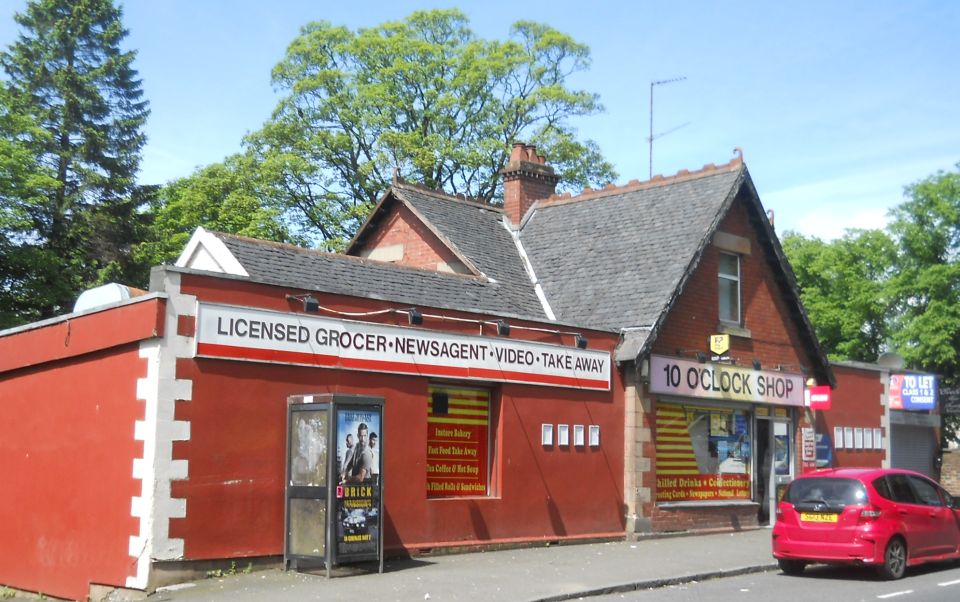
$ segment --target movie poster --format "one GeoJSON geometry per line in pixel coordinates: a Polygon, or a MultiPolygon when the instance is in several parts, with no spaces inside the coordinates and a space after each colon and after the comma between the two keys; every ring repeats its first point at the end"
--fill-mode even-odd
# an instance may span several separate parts
{"type": "Polygon", "coordinates": [[[337,469],[335,546],[337,560],[374,560],[378,558],[380,530],[380,482],[382,437],[380,408],[375,406],[337,406],[336,412],[337,469]]]}

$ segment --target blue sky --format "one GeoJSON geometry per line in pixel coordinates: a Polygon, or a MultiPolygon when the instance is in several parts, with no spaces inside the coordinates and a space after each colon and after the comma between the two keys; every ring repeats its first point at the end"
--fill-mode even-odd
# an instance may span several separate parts
{"type": "MultiPolygon", "coordinates": [[[[620,173],[620,183],[648,176],[649,88],[651,81],[686,76],[686,81],[659,86],[655,92],[654,134],[688,123],[654,142],[654,173],[668,174],[730,160],[733,148],[740,146],[765,207],[774,210],[778,232],[790,229],[827,238],[838,236],[848,227],[882,227],[888,209],[902,200],[903,186],[938,171],[951,169],[960,159],[960,1],[913,1],[699,2],[486,0],[444,4],[405,1],[255,0],[128,0],[124,5],[128,47],[138,50],[137,64],[152,111],[140,179],[144,183],[164,183],[240,150],[241,137],[266,121],[278,98],[270,83],[270,71],[304,23],[321,19],[356,29],[404,17],[416,9],[456,6],[467,13],[478,36],[505,39],[514,20],[535,19],[565,32],[592,48],[592,68],[571,83],[600,95],[606,112],[575,122],[581,137],[595,140],[620,173]]],[[[12,15],[26,6],[25,0],[1,0],[0,5],[0,46],[6,48],[17,35],[12,15]]]]}

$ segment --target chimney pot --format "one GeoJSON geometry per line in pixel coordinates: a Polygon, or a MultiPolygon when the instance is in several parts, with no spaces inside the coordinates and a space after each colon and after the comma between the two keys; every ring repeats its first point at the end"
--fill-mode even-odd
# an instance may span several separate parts
{"type": "Polygon", "coordinates": [[[515,142],[511,151],[510,161],[501,172],[504,188],[504,214],[514,224],[519,224],[529,209],[536,201],[548,199],[554,192],[559,179],[553,168],[546,164],[546,157],[536,153],[536,146],[515,142]]]}

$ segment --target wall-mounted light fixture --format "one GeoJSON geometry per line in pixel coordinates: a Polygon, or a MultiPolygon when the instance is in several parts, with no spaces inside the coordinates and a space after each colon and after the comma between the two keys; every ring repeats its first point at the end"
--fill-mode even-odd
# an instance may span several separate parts
{"type": "Polygon", "coordinates": [[[580,333],[576,333],[575,336],[576,347],[580,349],[586,349],[588,345],[588,339],[580,333]]]}
{"type": "Polygon", "coordinates": [[[421,312],[415,308],[410,308],[407,312],[408,317],[408,321],[410,325],[421,325],[423,322],[423,316],[421,312]]]}
{"type": "Polygon", "coordinates": [[[762,364],[760,360],[756,358],[755,357],[752,361],[753,368],[756,370],[761,370],[762,368],[762,364]]]}
{"type": "Polygon", "coordinates": [[[695,353],[696,358],[699,363],[705,363],[706,361],[706,355],[704,352],[700,351],[696,351],[696,355],[695,353]]]}
{"type": "Polygon", "coordinates": [[[319,300],[315,297],[308,293],[295,295],[288,294],[286,296],[286,300],[296,300],[302,302],[304,311],[312,313],[318,312],[320,307],[319,300]]]}
{"type": "Polygon", "coordinates": [[[497,334],[501,336],[508,336],[510,333],[510,324],[504,320],[496,320],[497,330],[497,334]]]}

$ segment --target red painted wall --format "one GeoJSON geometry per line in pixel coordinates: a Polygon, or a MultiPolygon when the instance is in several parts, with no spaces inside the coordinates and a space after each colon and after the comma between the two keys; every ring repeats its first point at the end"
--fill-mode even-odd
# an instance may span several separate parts
{"type": "Polygon", "coordinates": [[[144,419],[144,405],[136,399],[136,379],[146,376],[146,364],[139,356],[138,340],[157,330],[156,316],[163,313],[163,301],[154,300],[89,315],[0,338],[6,367],[13,359],[37,365],[27,368],[0,370],[0,424],[5,425],[0,440],[0,471],[4,477],[0,506],[0,584],[67,598],[85,599],[91,582],[124,587],[127,577],[135,574],[135,559],[128,554],[129,537],[138,533],[139,521],[131,516],[131,499],[141,494],[141,482],[132,477],[133,459],[143,456],[143,443],[134,440],[135,421],[144,419]]]}
{"type": "Polygon", "coordinates": [[[96,312],[70,317],[44,326],[18,332],[14,335],[0,336],[0,376],[5,372],[56,360],[75,357],[98,350],[162,335],[165,300],[158,298],[152,298],[96,312]]]}
{"type": "MultiPolygon", "coordinates": [[[[184,538],[187,559],[282,554],[286,396],[307,393],[362,393],[385,397],[383,449],[385,484],[385,546],[390,550],[511,541],[623,535],[623,417],[622,384],[614,371],[612,392],[593,392],[509,384],[493,384],[495,427],[493,473],[499,475],[498,492],[489,498],[428,500],[426,496],[426,398],[429,378],[205,359],[179,361],[177,377],[193,379],[193,401],[177,403],[176,419],[191,421],[191,440],[174,444],[174,458],[189,461],[189,479],[173,483],[172,496],[186,498],[187,517],[171,520],[170,535],[184,538]],[[600,448],[543,448],[540,444],[541,423],[601,425],[600,448]]],[[[255,285],[183,275],[180,289],[205,301],[292,311],[281,290],[255,285]]],[[[360,311],[385,307],[362,300],[324,295],[323,305],[346,311],[360,311]]],[[[614,333],[588,333],[591,348],[612,350],[618,339],[614,333]]],[[[514,330],[513,338],[542,334],[514,330]]],[[[476,326],[464,326],[474,335],[476,326]]]]}
{"type": "MultiPolygon", "coordinates": [[[[804,352],[805,347],[782,293],[748,218],[747,210],[742,200],[737,199],[719,226],[720,231],[746,238],[750,241],[751,255],[741,255],[741,311],[743,327],[751,332],[751,338],[732,336],[730,354],[742,366],[750,366],[754,358],[759,359],[766,371],[781,363],[787,372],[800,373],[800,366],[811,366],[814,360],[804,352]]],[[[653,354],[675,356],[678,350],[686,350],[686,359],[692,359],[692,349],[709,353],[708,337],[719,331],[718,269],[721,249],[709,244],[699,264],[667,319],[659,337],[653,346],[653,354]]],[[[731,509],[661,512],[653,501],[643,506],[644,515],[652,517],[654,529],[662,531],[729,527],[732,522],[743,525],[757,522],[755,508],[746,513],[731,509]]],[[[652,441],[643,444],[642,454],[651,460],[651,470],[643,475],[641,486],[656,490],[656,464],[655,447],[652,441]]],[[[655,406],[643,416],[644,426],[649,428],[656,439],[655,406]]],[[[795,441],[799,441],[799,433],[795,433],[795,441]]]]}
{"type": "MultiPolygon", "coordinates": [[[[884,410],[882,402],[884,389],[880,371],[862,369],[834,364],[833,369],[838,384],[832,392],[831,410],[817,411],[815,421],[817,432],[827,433],[833,442],[835,426],[870,428],[880,428],[884,410]]],[[[858,450],[834,449],[834,467],[880,467],[885,457],[885,449],[889,448],[887,440],[889,434],[883,428],[884,449],[870,450],[862,449],[858,450]]]]}

